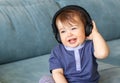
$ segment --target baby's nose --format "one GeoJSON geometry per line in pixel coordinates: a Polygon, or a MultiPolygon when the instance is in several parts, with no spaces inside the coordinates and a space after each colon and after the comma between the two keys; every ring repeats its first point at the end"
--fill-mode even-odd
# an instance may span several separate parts
{"type": "Polygon", "coordinates": [[[67,34],[68,36],[68,37],[73,35],[69,30],[67,34]]]}

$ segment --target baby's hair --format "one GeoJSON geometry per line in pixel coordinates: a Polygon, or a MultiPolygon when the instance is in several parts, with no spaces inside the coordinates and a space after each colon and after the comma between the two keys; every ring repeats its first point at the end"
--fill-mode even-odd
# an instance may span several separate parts
{"type": "Polygon", "coordinates": [[[72,26],[72,24],[74,24],[78,23],[76,19],[74,18],[77,17],[80,21],[81,19],[82,24],[83,22],[84,28],[86,26],[86,22],[87,18],[83,12],[81,10],[81,12],[77,10],[69,9],[65,10],[64,10],[57,16],[56,21],[58,20],[64,25],[68,24],[68,25],[72,26]]]}

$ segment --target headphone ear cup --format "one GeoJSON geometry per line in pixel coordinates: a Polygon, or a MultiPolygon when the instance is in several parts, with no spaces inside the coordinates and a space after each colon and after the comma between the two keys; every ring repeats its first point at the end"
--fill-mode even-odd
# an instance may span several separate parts
{"type": "Polygon", "coordinates": [[[56,34],[56,39],[59,43],[63,43],[61,41],[60,35],[58,34],[56,34]]]}
{"type": "Polygon", "coordinates": [[[54,25],[56,24],[52,24],[53,32],[56,39],[60,44],[61,42],[61,41],[59,33],[56,26],[54,25]]]}
{"type": "Polygon", "coordinates": [[[88,36],[91,34],[93,28],[92,24],[88,25],[87,25],[85,29],[85,35],[88,36]]]}

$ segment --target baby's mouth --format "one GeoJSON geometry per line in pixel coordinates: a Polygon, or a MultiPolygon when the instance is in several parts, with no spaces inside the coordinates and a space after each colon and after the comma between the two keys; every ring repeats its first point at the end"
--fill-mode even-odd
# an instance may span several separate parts
{"type": "Polygon", "coordinates": [[[73,39],[69,39],[68,41],[70,44],[74,44],[77,40],[77,38],[71,38],[73,39]]]}

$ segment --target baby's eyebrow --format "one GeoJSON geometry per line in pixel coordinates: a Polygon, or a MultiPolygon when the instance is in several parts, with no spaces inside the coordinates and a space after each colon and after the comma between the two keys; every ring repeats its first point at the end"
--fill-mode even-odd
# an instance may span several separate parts
{"type": "Polygon", "coordinates": [[[60,28],[59,31],[61,31],[65,29],[66,28],[60,28]]]}
{"type": "Polygon", "coordinates": [[[66,28],[58,28],[59,32],[60,31],[64,29],[66,28]]]}

